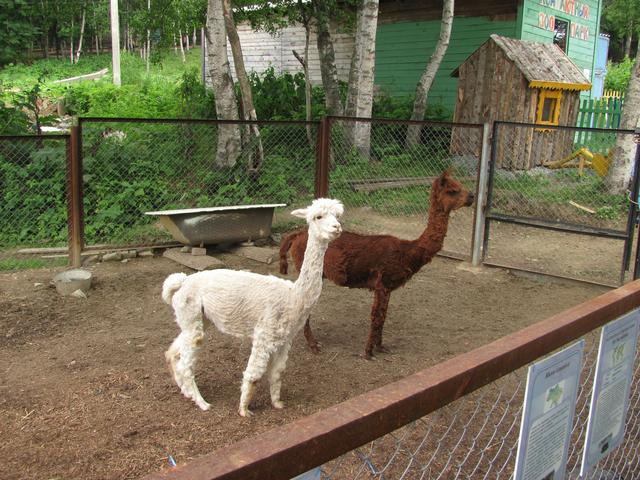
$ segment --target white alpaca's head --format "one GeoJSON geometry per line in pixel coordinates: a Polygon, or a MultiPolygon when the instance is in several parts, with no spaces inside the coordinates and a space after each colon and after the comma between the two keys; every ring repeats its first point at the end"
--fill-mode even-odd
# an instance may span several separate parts
{"type": "Polygon", "coordinates": [[[309,229],[309,237],[314,237],[329,242],[339,237],[342,232],[342,227],[339,220],[344,211],[344,205],[338,200],[332,199],[320,198],[313,200],[311,205],[306,208],[292,211],[291,214],[299,218],[303,218],[307,221],[309,229]]]}

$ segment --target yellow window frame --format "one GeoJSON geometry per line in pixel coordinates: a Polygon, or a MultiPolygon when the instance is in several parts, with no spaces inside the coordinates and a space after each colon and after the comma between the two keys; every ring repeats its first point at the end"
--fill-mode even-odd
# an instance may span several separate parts
{"type": "Polygon", "coordinates": [[[562,101],[563,92],[559,90],[541,89],[540,91],[537,108],[536,120],[536,124],[547,125],[559,125],[560,110],[562,101]],[[550,120],[543,120],[542,116],[544,109],[544,104],[546,99],[555,99],[555,107],[550,120]]]}

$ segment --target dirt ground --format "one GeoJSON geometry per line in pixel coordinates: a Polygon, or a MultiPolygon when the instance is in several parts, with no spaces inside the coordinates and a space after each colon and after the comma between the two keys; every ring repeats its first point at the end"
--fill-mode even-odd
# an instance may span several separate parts
{"type": "MultiPolygon", "coordinates": [[[[324,349],[318,356],[308,351],[301,333],[295,341],[284,378],[283,397],[287,407],[281,411],[271,409],[265,384],[261,385],[253,405],[255,415],[247,420],[236,415],[240,383],[251,342],[223,335],[211,328],[198,365],[197,378],[203,396],[214,405],[211,411],[203,412],[181,395],[165,366],[163,353],[178,332],[170,308],[160,300],[160,284],[169,273],[190,270],[162,257],[133,259],[125,263],[104,262],[93,265],[94,284],[85,300],[59,296],[49,283],[55,272],[47,269],[0,274],[0,439],[1,477],[5,479],[130,479],[168,467],[169,454],[179,463],[314,412],[393,381],[498,338],[606,291],[604,287],[517,275],[494,267],[471,272],[465,263],[440,257],[422,269],[405,287],[393,293],[383,339],[390,352],[368,362],[361,357],[368,329],[371,295],[368,291],[344,289],[327,282],[312,317],[314,330],[324,349]]],[[[218,255],[230,268],[277,274],[277,264],[267,265],[230,254],[218,255]]]]}

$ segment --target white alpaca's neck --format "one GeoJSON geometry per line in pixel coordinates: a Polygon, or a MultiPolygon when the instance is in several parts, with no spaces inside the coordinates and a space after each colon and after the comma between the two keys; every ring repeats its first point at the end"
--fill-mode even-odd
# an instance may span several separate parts
{"type": "Polygon", "coordinates": [[[309,235],[305,252],[304,259],[299,275],[294,284],[293,293],[295,297],[303,303],[305,309],[311,308],[317,301],[320,295],[322,288],[322,281],[324,257],[326,251],[329,243],[309,235]]]}

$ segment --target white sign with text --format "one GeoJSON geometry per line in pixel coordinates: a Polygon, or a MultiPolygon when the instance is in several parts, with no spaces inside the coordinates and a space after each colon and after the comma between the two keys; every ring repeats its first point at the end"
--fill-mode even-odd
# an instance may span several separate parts
{"type": "Polygon", "coordinates": [[[636,310],[608,324],[602,328],[592,395],[580,475],[583,476],[605,456],[621,443],[624,435],[624,427],[628,409],[630,389],[633,375],[640,321],[640,310],[636,310]]]}
{"type": "Polygon", "coordinates": [[[514,476],[514,480],[559,480],[564,478],[571,432],[573,421],[585,342],[582,340],[545,359],[535,363],[529,367],[514,476]]]}

